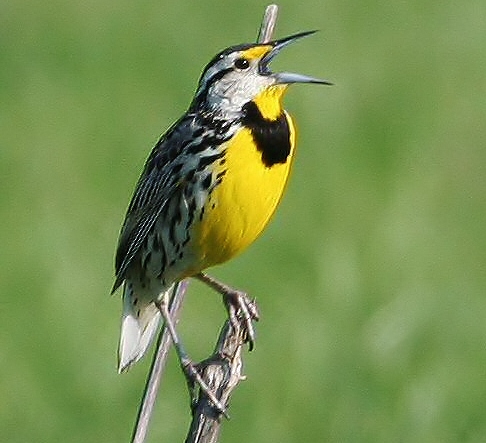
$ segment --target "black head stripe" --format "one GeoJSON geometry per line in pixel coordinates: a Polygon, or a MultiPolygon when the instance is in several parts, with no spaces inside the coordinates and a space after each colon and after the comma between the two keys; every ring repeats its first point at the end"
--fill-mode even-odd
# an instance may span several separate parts
{"type": "Polygon", "coordinates": [[[227,69],[223,69],[217,72],[211,77],[206,81],[204,85],[199,84],[199,89],[190,108],[193,112],[195,107],[196,108],[200,105],[204,104],[207,98],[208,93],[211,86],[226,75],[226,74],[234,69],[228,67],[227,69]],[[203,89],[200,88],[203,87],[203,89]]]}
{"type": "Polygon", "coordinates": [[[241,44],[232,46],[225,49],[219,53],[215,56],[211,60],[205,67],[202,72],[201,77],[202,79],[208,70],[222,59],[232,53],[246,50],[257,45],[253,44],[241,44]]]}

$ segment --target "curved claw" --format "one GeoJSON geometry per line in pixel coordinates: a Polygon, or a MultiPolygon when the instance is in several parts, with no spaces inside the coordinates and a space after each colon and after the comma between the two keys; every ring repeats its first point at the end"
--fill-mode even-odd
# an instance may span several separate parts
{"type": "Polygon", "coordinates": [[[222,295],[228,313],[229,319],[233,327],[241,324],[246,332],[246,340],[249,344],[250,352],[254,347],[255,337],[255,333],[253,325],[253,321],[258,321],[259,317],[258,309],[255,300],[250,299],[246,293],[242,291],[236,290],[216,280],[203,272],[195,276],[200,280],[208,285],[222,295]]]}

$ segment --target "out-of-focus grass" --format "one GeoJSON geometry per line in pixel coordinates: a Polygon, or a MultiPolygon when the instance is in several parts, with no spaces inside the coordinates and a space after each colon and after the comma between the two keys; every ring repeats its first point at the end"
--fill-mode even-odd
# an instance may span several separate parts
{"type": "MultiPolygon", "coordinates": [[[[273,66],[324,77],[337,83],[333,88],[294,87],[286,101],[299,123],[299,154],[287,196],[267,233],[244,255],[213,273],[257,296],[263,313],[256,350],[245,358],[248,380],[236,391],[230,411],[234,419],[224,425],[222,441],[437,442],[481,442],[486,438],[486,209],[484,193],[486,186],[486,3],[476,0],[461,4],[435,1],[281,2],[278,36],[317,27],[323,31],[282,55],[273,66]]],[[[171,3],[114,1],[54,2],[3,2],[0,8],[0,186],[1,243],[0,425],[5,442],[127,442],[147,368],[147,361],[123,377],[115,373],[115,354],[119,325],[120,300],[109,296],[114,248],[125,208],[145,158],[160,133],[183,112],[191,98],[200,70],[216,51],[228,45],[254,39],[264,7],[260,2],[175,2],[171,3]]],[[[216,297],[200,285],[192,285],[180,329],[193,356],[206,357],[225,315],[216,297]]],[[[182,441],[189,419],[184,383],[174,361],[170,361],[149,441],[182,441]]]]}

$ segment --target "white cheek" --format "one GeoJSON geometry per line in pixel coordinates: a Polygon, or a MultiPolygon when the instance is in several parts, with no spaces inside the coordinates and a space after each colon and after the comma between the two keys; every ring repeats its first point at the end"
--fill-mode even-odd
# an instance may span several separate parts
{"type": "Polygon", "coordinates": [[[219,110],[228,115],[233,114],[237,114],[241,111],[241,107],[247,102],[256,97],[265,87],[270,86],[275,81],[270,77],[264,77],[256,75],[249,75],[243,78],[236,79],[228,78],[214,85],[210,89],[207,100],[211,108],[215,110],[219,110]]]}

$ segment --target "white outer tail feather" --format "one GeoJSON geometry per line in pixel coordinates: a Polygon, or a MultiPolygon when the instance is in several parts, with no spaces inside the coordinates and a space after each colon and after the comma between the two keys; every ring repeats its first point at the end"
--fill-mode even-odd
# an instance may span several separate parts
{"type": "Polygon", "coordinates": [[[125,372],[135,363],[143,357],[153,340],[161,322],[161,314],[153,302],[144,302],[140,298],[136,307],[133,303],[133,295],[132,291],[125,287],[123,298],[123,310],[120,340],[118,354],[118,369],[119,373],[125,372]]]}

